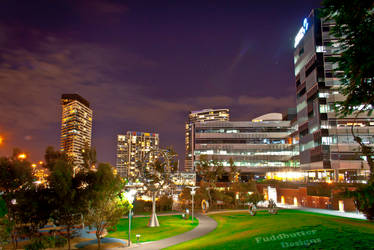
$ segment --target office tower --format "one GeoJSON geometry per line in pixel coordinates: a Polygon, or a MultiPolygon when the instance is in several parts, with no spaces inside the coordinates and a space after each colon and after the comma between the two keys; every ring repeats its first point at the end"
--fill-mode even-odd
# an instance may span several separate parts
{"type": "Polygon", "coordinates": [[[79,166],[83,164],[82,150],[86,145],[90,147],[91,145],[92,123],[92,111],[90,108],[89,102],[77,94],[63,94],[61,98],[62,112],[61,135],[61,151],[64,151],[73,161],[74,166],[79,166]]]}
{"type": "Polygon", "coordinates": [[[242,182],[258,178],[265,178],[266,173],[280,171],[292,171],[294,172],[299,170],[297,128],[296,124],[289,120],[283,120],[282,114],[278,113],[271,113],[256,118],[251,121],[225,121],[203,122],[194,124],[194,147],[193,152],[195,164],[203,154],[210,160],[214,160],[224,167],[226,172],[230,172],[230,160],[232,160],[234,165],[239,169],[242,182]]]}
{"type": "Polygon", "coordinates": [[[351,126],[354,126],[355,133],[363,139],[364,143],[374,144],[374,119],[364,114],[359,115],[356,120],[352,115],[341,119],[334,111],[333,106],[335,101],[342,101],[345,97],[339,93],[340,82],[339,78],[343,77],[343,72],[338,71],[336,63],[332,62],[332,58],[338,56],[339,45],[334,37],[329,32],[334,25],[334,21],[326,21],[318,17],[318,10],[313,10],[308,17],[304,19],[301,27],[295,38],[294,63],[295,69],[297,104],[297,116],[300,138],[300,157],[301,169],[308,171],[308,181],[333,180],[337,181],[358,182],[364,181],[368,173],[368,165],[360,153],[360,150],[351,133],[351,126]]]}
{"type": "Polygon", "coordinates": [[[155,133],[137,132],[132,131],[128,131],[125,135],[121,135],[121,134],[117,136],[117,149],[116,166],[117,172],[121,177],[128,178],[135,176],[138,172],[136,162],[141,161],[152,162],[157,157],[151,150],[159,150],[159,134],[155,133]]]}
{"type": "Polygon", "coordinates": [[[188,120],[185,126],[185,161],[184,170],[187,172],[195,172],[193,161],[194,163],[192,151],[194,150],[194,136],[193,132],[195,123],[211,121],[229,121],[229,109],[204,109],[199,111],[192,111],[189,113],[188,120]]]}

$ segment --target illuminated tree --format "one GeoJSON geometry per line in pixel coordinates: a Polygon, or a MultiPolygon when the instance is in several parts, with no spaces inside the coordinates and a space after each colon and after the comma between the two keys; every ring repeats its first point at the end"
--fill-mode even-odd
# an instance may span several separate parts
{"type": "Polygon", "coordinates": [[[176,171],[178,166],[176,159],[177,154],[171,149],[155,149],[148,152],[143,159],[137,162],[138,174],[130,179],[131,182],[135,182],[137,180],[142,183],[146,193],[152,197],[152,215],[149,222],[148,226],[153,227],[158,227],[159,224],[156,213],[156,197],[160,195],[165,189],[167,186],[170,190],[173,186],[172,180],[171,178],[171,174],[176,171]],[[148,155],[153,153],[154,159],[152,162],[148,162],[148,155]]]}
{"type": "Polygon", "coordinates": [[[212,192],[211,190],[215,188],[216,186],[216,182],[222,177],[224,173],[224,169],[222,165],[215,160],[208,160],[207,156],[205,155],[201,155],[200,158],[199,162],[197,164],[197,172],[200,177],[201,177],[200,188],[206,189],[209,199],[210,204],[213,205],[212,192]]]}
{"type": "Polygon", "coordinates": [[[101,249],[101,238],[106,228],[115,226],[118,222],[129,210],[132,206],[121,192],[123,185],[121,178],[113,173],[114,168],[107,164],[99,164],[97,172],[95,172],[92,184],[90,188],[88,211],[87,215],[85,216],[85,220],[88,225],[93,225],[96,229],[96,235],[98,242],[98,249],[101,249]]]}

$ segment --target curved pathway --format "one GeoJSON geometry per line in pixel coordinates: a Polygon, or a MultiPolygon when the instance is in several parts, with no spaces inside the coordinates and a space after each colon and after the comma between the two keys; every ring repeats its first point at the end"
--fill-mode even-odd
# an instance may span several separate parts
{"type": "Polygon", "coordinates": [[[165,248],[171,246],[203,236],[214,230],[217,226],[217,222],[208,216],[201,214],[197,214],[196,217],[199,221],[199,225],[192,230],[179,235],[157,241],[142,243],[138,244],[134,244],[129,248],[136,249],[160,249],[165,248]]]}

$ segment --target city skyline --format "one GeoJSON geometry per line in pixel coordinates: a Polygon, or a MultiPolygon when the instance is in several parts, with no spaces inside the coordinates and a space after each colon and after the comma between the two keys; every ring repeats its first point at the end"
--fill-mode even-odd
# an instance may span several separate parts
{"type": "Polygon", "coordinates": [[[2,81],[0,111],[3,117],[0,127],[0,133],[3,138],[0,155],[10,155],[12,147],[19,147],[29,153],[34,161],[42,160],[45,148],[49,145],[59,148],[59,125],[60,119],[59,96],[64,93],[77,93],[85,97],[91,104],[94,111],[93,124],[93,146],[97,149],[99,161],[115,163],[116,136],[122,129],[160,133],[161,147],[174,145],[182,164],[184,152],[184,127],[189,111],[207,108],[230,108],[232,120],[248,120],[268,112],[283,112],[295,103],[295,88],[292,63],[294,39],[303,19],[310,10],[320,6],[319,1],[298,2],[292,1],[285,3],[271,2],[254,6],[249,3],[178,3],[166,2],[162,4],[139,2],[124,3],[117,1],[95,1],[75,3],[57,0],[53,5],[43,1],[20,5],[6,1],[0,19],[1,32],[0,37],[1,57],[0,74],[2,81]]]}

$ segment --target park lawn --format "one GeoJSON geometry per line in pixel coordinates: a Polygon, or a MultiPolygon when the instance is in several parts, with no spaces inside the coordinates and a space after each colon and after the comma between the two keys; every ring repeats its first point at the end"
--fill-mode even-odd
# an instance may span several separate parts
{"type": "MultiPolygon", "coordinates": [[[[151,228],[146,225],[148,225],[149,217],[138,217],[132,218],[131,237],[132,242],[136,242],[136,235],[139,234],[141,235],[139,242],[154,241],[174,236],[191,230],[198,225],[198,220],[194,218],[194,223],[191,223],[191,219],[187,220],[183,219],[181,215],[173,215],[171,216],[158,216],[160,227],[155,227],[151,228]]],[[[121,219],[117,226],[117,232],[110,232],[106,237],[118,238],[126,240],[128,239],[128,219],[121,219]]]]}
{"type": "Polygon", "coordinates": [[[280,210],[277,215],[271,215],[264,211],[258,212],[256,216],[252,217],[247,213],[226,213],[209,215],[218,222],[217,228],[207,235],[200,238],[173,246],[167,249],[268,249],[281,249],[285,248],[302,249],[306,248],[313,249],[372,249],[374,245],[374,224],[363,220],[354,219],[325,215],[294,210],[280,210]]]}

